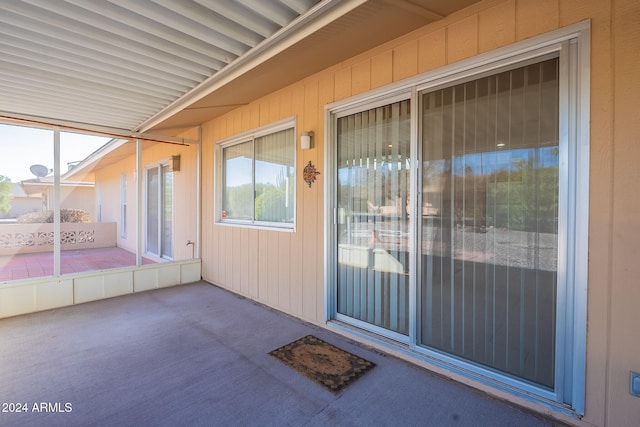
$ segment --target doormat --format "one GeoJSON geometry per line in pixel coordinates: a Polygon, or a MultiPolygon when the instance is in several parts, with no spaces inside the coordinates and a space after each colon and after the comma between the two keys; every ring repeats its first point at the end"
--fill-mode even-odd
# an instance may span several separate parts
{"type": "Polygon", "coordinates": [[[312,335],[309,335],[270,352],[269,354],[277,358],[282,362],[334,394],[340,392],[374,366],[375,364],[332,345],[312,335]]]}

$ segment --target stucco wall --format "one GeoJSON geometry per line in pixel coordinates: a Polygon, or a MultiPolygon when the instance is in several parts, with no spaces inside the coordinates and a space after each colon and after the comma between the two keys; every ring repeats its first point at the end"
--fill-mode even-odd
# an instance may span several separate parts
{"type": "Polygon", "coordinates": [[[203,132],[203,277],[212,282],[314,323],[322,324],[324,307],[323,228],[324,189],[322,179],[309,188],[298,179],[296,232],[290,233],[219,226],[214,224],[214,145],[216,141],[294,115],[298,117],[298,132],[313,130],[315,134],[315,149],[297,152],[297,174],[311,160],[322,174],[326,171],[323,162],[323,106],[327,104],[518,41],[587,19],[592,22],[591,101],[591,160],[590,171],[588,331],[587,341],[586,412],[583,422],[595,425],[623,426],[636,425],[640,417],[640,398],[629,395],[629,370],[640,371],[640,341],[637,337],[640,313],[636,306],[640,298],[637,228],[640,203],[633,190],[640,178],[639,158],[640,112],[636,105],[640,95],[638,72],[640,68],[640,2],[629,0],[509,0],[482,2],[431,25],[344,62],[205,124],[203,132]]]}
{"type": "Polygon", "coordinates": [[[27,213],[34,212],[42,210],[43,206],[42,199],[39,197],[15,197],[11,199],[11,207],[10,211],[6,214],[0,213],[0,219],[11,218],[15,218],[19,216],[27,213]]]}
{"type": "MultiPolygon", "coordinates": [[[[95,191],[94,187],[86,187],[76,186],[78,187],[61,186],[60,191],[60,204],[62,209],[81,209],[89,214],[91,221],[96,221],[95,198],[95,191]]],[[[46,188],[47,209],[53,210],[53,186],[46,188]]]]}

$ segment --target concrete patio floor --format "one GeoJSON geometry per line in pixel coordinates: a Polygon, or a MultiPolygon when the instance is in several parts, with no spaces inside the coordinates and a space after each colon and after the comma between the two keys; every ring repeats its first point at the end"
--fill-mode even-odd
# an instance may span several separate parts
{"type": "Polygon", "coordinates": [[[0,412],[0,426],[378,426],[549,426],[558,424],[459,384],[442,378],[414,365],[358,344],[332,332],[300,321],[204,282],[190,284],[0,320],[0,405],[17,404],[27,412],[19,413],[0,412]],[[378,365],[338,395],[331,394],[271,356],[268,352],[308,334],[313,335],[374,362],[378,365]]]}

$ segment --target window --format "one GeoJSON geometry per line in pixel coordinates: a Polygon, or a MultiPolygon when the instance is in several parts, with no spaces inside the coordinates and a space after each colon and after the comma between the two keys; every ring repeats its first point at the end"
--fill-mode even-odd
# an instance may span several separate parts
{"type": "Polygon", "coordinates": [[[295,129],[294,120],[290,119],[232,139],[220,142],[217,147],[218,169],[218,199],[217,220],[222,223],[252,225],[282,228],[293,228],[295,213],[295,129]]]}
{"type": "Polygon", "coordinates": [[[96,216],[97,222],[102,222],[102,187],[100,181],[95,184],[96,193],[97,211],[96,216]]]}
{"type": "Polygon", "coordinates": [[[120,212],[120,234],[121,238],[127,238],[127,178],[126,173],[121,173],[120,188],[121,207],[120,212]]]}

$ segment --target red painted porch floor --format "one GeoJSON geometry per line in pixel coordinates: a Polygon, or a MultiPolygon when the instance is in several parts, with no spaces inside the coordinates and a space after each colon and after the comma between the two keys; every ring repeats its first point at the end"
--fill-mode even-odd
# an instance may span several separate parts
{"type": "MultiPolygon", "coordinates": [[[[71,250],[61,251],[61,274],[110,269],[129,266],[135,266],[137,255],[124,249],[112,247],[106,248],[71,250]]],[[[53,276],[53,252],[43,252],[39,253],[21,254],[5,256],[0,256],[0,282],[48,276],[53,276]]],[[[143,264],[151,264],[156,262],[143,256],[143,264]]]]}

